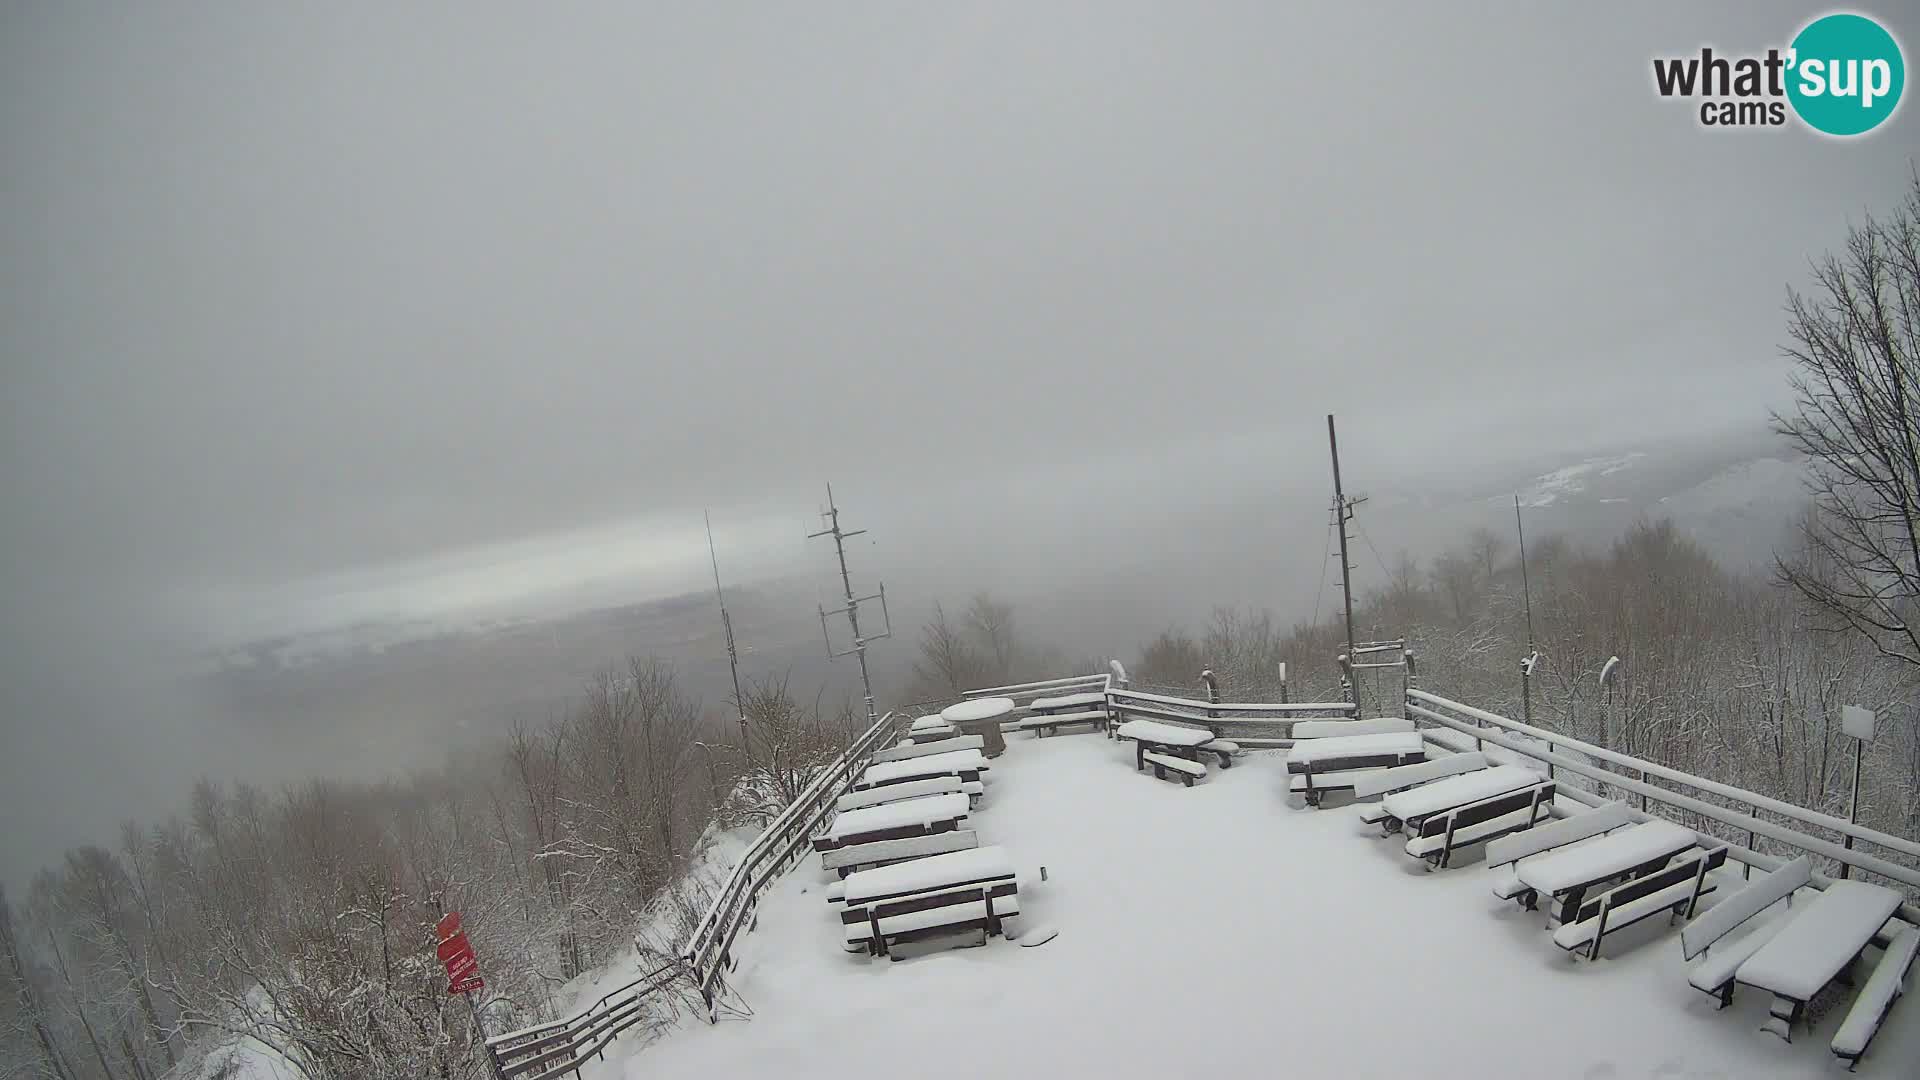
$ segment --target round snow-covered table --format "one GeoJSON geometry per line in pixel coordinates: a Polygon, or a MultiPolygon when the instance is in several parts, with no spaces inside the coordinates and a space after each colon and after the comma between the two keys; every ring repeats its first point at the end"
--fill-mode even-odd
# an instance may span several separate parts
{"type": "Polygon", "coordinates": [[[978,698],[960,702],[943,710],[940,717],[964,734],[978,734],[983,738],[985,755],[990,758],[999,756],[1006,749],[1000,726],[1016,709],[1015,701],[1007,698],[978,698]]]}

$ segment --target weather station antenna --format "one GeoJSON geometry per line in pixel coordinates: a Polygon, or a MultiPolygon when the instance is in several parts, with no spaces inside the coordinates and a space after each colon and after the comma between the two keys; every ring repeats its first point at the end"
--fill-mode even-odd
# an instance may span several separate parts
{"type": "Polygon", "coordinates": [[[1340,469],[1334,414],[1328,414],[1327,423],[1334,490],[1334,497],[1331,511],[1338,536],[1346,635],[1346,651],[1340,658],[1349,698],[1356,705],[1356,716],[1359,712],[1358,681],[1352,667],[1357,658],[1354,630],[1350,556],[1347,524],[1353,519],[1355,507],[1366,501],[1365,496],[1349,497],[1344,494],[1340,469]]]}
{"type": "Polygon", "coordinates": [[[830,483],[827,487],[828,503],[821,516],[829,527],[809,535],[808,539],[831,535],[834,540],[846,606],[832,611],[819,607],[823,638],[830,660],[853,654],[858,658],[868,725],[876,723],[878,718],[866,655],[867,643],[891,637],[891,627],[883,583],[879,584],[877,593],[865,596],[855,596],[844,548],[844,540],[866,533],[864,529],[850,531],[842,530],[830,483]],[[884,631],[871,635],[862,635],[859,622],[859,604],[876,600],[880,602],[884,631]],[[828,626],[828,617],[843,614],[847,617],[852,643],[847,650],[835,650],[828,626]]]}
{"type": "Polygon", "coordinates": [[[726,605],[717,560],[717,555],[711,525],[710,512],[704,512],[706,530],[716,590],[716,596],[724,632],[725,644],[730,665],[734,690],[734,699],[743,740],[747,738],[748,725],[744,710],[744,699],[740,677],[738,651],[734,632],[726,605]]]}

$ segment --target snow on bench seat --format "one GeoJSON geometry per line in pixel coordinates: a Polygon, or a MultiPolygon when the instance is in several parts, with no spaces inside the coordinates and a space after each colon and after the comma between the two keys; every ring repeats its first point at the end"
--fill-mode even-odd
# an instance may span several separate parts
{"type": "Polygon", "coordinates": [[[1191,787],[1193,780],[1206,776],[1206,766],[1198,762],[1155,751],[1149,751],[1142,754],[1142,759],[1145,763],[1153,766],[1156,778],[1167,779],[1167,770],[1171,770],[1182,778],[1186,786],[1191,787]]]}
{"type": "Polygon", "coordinates": [[[984,793],[984,785],[978,781],[964,781],[957,775],[949,774],[850,792],[836,800],[836,809],[841,812],[928,796],[960,792],[976,798],[984,793]]]}
{"type": "Polygon", "coordinates": [[[1376,771],[1354,783],[1354,797],[1364,799],[1395,792],[1464,773],[1478,771],[1488,767],[1484,755],[1479,753],[1451,755],[1423,762],[1376,771]]]}
{"type": "Polygon", "coordinates": [[[1380,803],[1390,816],[1405,821],[1420,819],[1430,814],[1499,795],[1538,783],[1542,775],[1524,766],[1504,765],[1459,775],[1387,796],[1380,803]]]}
{"type": "MultiPolygon", "coordinates": [[[[1563,847],[1632,824],[1631,813],[1625,805],[1617,802],[1611,803],[1501,839],[1490,844],[1485,854],[1486,864],[1490,867],[1513,863],[1555,848],[1563,847]]],[[[1500,894],[1506,899],[1516,894],[1500,894]]]]}
{"type": "Polygon", "coordinates": [[[1741,889],[1688,923],[1681,935],[1683,959],[1691,960],[1740,925],[1801,888],[1811,885],[1812,866],[1810,856],[1802,855],[1772,871],[1750,881],[1741,889]]]}
{"type": "Polygon", "coordinates": [[[966,750],[985,750],[984,737],[979,735],[961,735],[930,742],[907,742],[877,752],[872,756],[871,763],[879,763],[904,760],[966,750]]]}
{"type": "Polygon", "coordinates": [[[1016,726],[1021,729],[1042,729],[1082,723],[1104,723],[1107,718],[1106,710],[1087,710],[1085,711],[1053,713],[1032,715],[1017,721],[1016,726]]]}
{"type": "Polygon", "coordinates": [[[1287,760],[1290,765],[1354,757],[1423,753],[1424,747],[1420,734],[1410,731],[1403,731],[1316,738],[1304,741],[1297,741],[1289,752],[1287,760]]]}
{"type": "Polygon", "coordinates": [[[1728,997],[1738,967],[1775,937],[1792,920],[1789,914],[1762,923],[1737,940],[1719,945],[1688,967],[1688,982],[1692,987],[1715,997],[1728,997]]]}
{"type": "MultiPolygon", "coordinates": [[[[1690,877],[1620,905],[1609,907],[1606,920],[1608,930],[1636,922],[1663,909],[1687,902],[1695,890],[1695,880],[1690,877]]],[[[1591,945],[1595,931],[1601,927],[1602,919],[1597,916],[1564,924],[1555,930],[1553,937],[1555,944],[1570,951],[1591,945]]]]}
{"type": "Polygon", "coordinates": [[[954,792],[888,803],[847,811],[838,815],[828,833],[829,838],[839,840],[847,837],[918,825],[922,826],[965,818],[969,809],[969,799],[964,793],[954,792]]]}
{"type": "Polygon", "coordinates": [[[845,877],[864,867],[875,867],[959,851],[973,850],[979,846],[977,833],[969,828],[930,834],[841,846],[822,854],[823,868],[845,877]]]}
{"type": "Polygon", "coordinates": [[[849,905],[860,905],[889,897],[924,892],[944,887],[1009,878],[1015,873],[1004,848],[996,845],[937,855],[855,873],[846,878],[846,894],[849,905]]]}
{"type": "Polygon", "coordinates": [[[1895,936],[1861,989],[1829,1046],[1834,1054],[1852,1063],[1857,1062],[1882,1024],[1895,999],[1904,993],[1904,976],[1920,950],[1920,930],[1908,928],[1895,936]]]}
{"type": "Polygon", "coordinates": [[[1401,718],[1384,717],[1358,720],[1317,720],[1297,721],[1292,725],[1291,733],[1294,740],[1313,740],[1329,738],[1414,732],[1415,728],[1413,721],[1401,718]]]}
{"type": "Polygon", "coordinates": [[[951,729],[952,725],[937,715],[926,715],[914,719],[911,723],[909,730],[913,732],[946,729],[951,729]]]}
{"type": "Polygon", "coordinates": [[[1093,705],[1103,706],[1102,711],[1106,702],[1106,696],[1104,692],[1095,691],[1058,696],[1037,698],[1029,703],[1028,709],[1035,712],[1080,710],[1093,705]]]}
{"type": "Polygon", "coordinates": [[[934,776],[965,772],[983,772],[989,767],[980,750],[960,750],[939,753],[911,759],[880,763],[869,766],[856,786],[864,788],[934,776]]]}
{"type": "Polygon", "coordinates": [[[1221,738],[1216,738],[1202,745],[1202,749],[1230,755],[1236,755],[1240,753],[1242,747],[1237,742],[1221,738]]]}
{"type": "Polygon", "coordinates": [[[1803,1005],[1840,972],[1874,936],[1901,903],[1901,895],[1888,888],[1860,881],[1836,880],[1796,914],[1788,926],[1737,970],[1737,981],[1764,989],[1803,1005]]]}

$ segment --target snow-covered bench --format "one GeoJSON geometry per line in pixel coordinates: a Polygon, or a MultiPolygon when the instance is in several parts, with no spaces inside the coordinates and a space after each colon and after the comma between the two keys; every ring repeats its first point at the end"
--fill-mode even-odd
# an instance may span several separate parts
{"type": "Polygon", "coordinates": [[[870,765],[853,787],[860,790],[946,775],[956,775],[964,782],[978,782],[989,767],[983,753],[976,749],[947,751],[911,759],[890,761],[870,765]]]}
{"type": "Polygon", "coordinates": [[[970,850],[979,847],[977,833],[969,828],[930,834],[842,846],[821,854],[823,868],[844,877],[860,870],[957,851],[970,850]]]}
{"type": "Polygon", "coordinates": [[[836,811],[841,812],[928,796],[958,792],[967,794],[976,806],[985,786],[978,781],[964,781],[957,775],[944,775],[850,792],[836,799],[836,811]]]}
{"type": "Polygon", "coordinates": [[[1174,778],[1182,780],[1187,787],[1191,787],[1194,780],[1205,776],[1207,771],[1205,765],[1189,759],[1157,751],[1146,751],[1141,754],[1141,760],[1152,767],[1154,775],[1160,779],[1168,779],[1170,771],[1174,778]]]}
{"type": "Polygon", "coordinates": [[[878,751],[871,758],[872,763],[881,763],[899,761],[966,750],[985,750],[984,737],[979,735],[960,735],[934,742],[909,742],[878,751]]]}
{"type": "Polygon", "coordinates": [[[1903,901],[1902,894],[1883,886],[1852,880],[1835,881],[1801,907],[1779,932],[1736,970],[1735,981],[1773,993],[1766,1029],[1791,1042],[1792,1029],[1804,1017],[1807,1004],[1826,986],[1852,969],[1903,901]]]}
{"type": "Polygon", "coordinates": [[[1577,955],[1583,950],[1590,961],[1598,958],[1605,935],[1660,913],[1690,916],[1701,897],[1714,889],[1705,883],[1706,875],[1726,862],[1726,845],[1718,845],[1710,851],[1693,853],[1654,873],[1630,880],[1580,904],[1575,920],[1563,923],[1552,936],[1555,944],[1577,955]]]}
{"type": "Polygon", "coordinates": [[[954,792],[882,804],[839,813],[826,833],[813,840],[815,851],[824,852],[848,846],[956,830],[967,817],[970,809],[970,799],[964,793],[954,792]]]}
{"type": "Polygon", "coordinates": [[[1308,806],[1319,807],[1325,792],[1352,789],[1356,781],[1370,772],[1424,761],[1427,753],[1421,736],[1415,731],[1376,731],[1358,734],[1317,734],[1356,724],[1379,724],[1385,721],[1316,721],[1295,723],[1296,742],[1288,752],[1289,791],[1301,794],[1308,806]],[[1314,737],[1302,736],[1303,728],[1314,737]]]}
{"type": "Polygon", "coordinates": [[[1832,1052],[1849,1063],[1849,1071],[1855,1067],[1883,1022],[1895,999],[1903,995],[1905,976],[1920,949],[1920,930],[1909,928],[1895,934],[1873,971],[1862,987],[1830,1045],[1832,1052]]]}
{"type": "Polygon", "coordinates": [[[1545,778],[1540,773],[1521,765],[1501,765],[1461,774],[1387,796],[1380,803],[1386,815],[1381,822],[1389,831],[1403,826],[1409,837],[1420,835],[1421,823],[1428,817],[1445,813],[1456,808],[1533,786],[1545,778]]]}
{"type": "Polygon", "coordinates": [[[1544,816],[1550,816],[1557,782],[1549,780],[1424,817],[1416,834],[1407,841],[1405,848],[1408,854],[1426,861],[1429,869],[1444,869],[1449,866],[1452,852],[1457,848],[1483,842],[1530,828],[1544,816]]]}
{"type": "MultiPolygon", "coordinates": [[[[1472,752],[1450,755],[1418,763],[1377,771],[1356,779],[1353,789],[1355,799],[1367,799],[1406,790],[1441,779],[1487,768],[1484,754],[1472,752]]],[[[1358,808],[1361,820],[1371,824],[1385,821],[1389,816],[1379,802],[1364,804],[1358,808]]]]}
{"type": "Polygon", "coordinates": [[[1108,714],[1104,709],[1080,711],[1037,714],[1026,717],[1017,722],[1017,729],[1035,732],[1036,739],[1055,732],[1063,726],[1089,725],[1097,727],[1107,724],[1108,714]]]}
{"type": "MultiPolygon", "coordinates": [[[[1632,824],[1631,813],[1623,803],[1609,802],[1597,808],[1494,840],[1488,844],[1485,854],[1486,865],[1491,868],[1518,863],[1523,859],[1579,842],[1632,824]]],[[[1516,870],[1497,876],[1492,891],[1498,898],[1515,900],[1528,910],[1535,910],[1536,892],[1520,881],[1516,870]]]]}
{"type": "Polygon", "coordinates": [[[992,846],[931,856],[851,874],[846,879],[841,915],[846,951],[888,955],[891,945],[922,936],[976,927],[986,935],[1000,934],[1002,920],[1019,912],[1017,884],[1012,865],[1001,847],[992,846]]]}
{"type": "Polygon", "coordinates": [[[1721,943],[1726,936],[1784,899],[1790,907],[1795,891],[1811,884],[1811,858],[1803,855],[1751,882],[1690,922],[1681,930],[1682,959],[1689,961],[1688,984],[1717,999],[1720,1009],[1731,1003],[1737,968],[1775,936],[1788,920],[1781,917],[1755,927],[1734,942],[1721,943]]]}

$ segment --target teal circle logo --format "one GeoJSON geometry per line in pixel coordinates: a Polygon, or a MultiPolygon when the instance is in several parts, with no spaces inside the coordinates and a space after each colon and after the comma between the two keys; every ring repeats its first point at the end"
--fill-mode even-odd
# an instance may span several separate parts
{"type": "Polygon", "coordinates": [[[1795,112],[1809,126],[1825,134],[1844,137],[1865,134],[1881,124],[1896,111],[1904,86],[1904,62],[1900,47],[1891,34],[1874,20],[1851,12],[1824,16],[1806,25],[1791,42],[1787,95],[1795,112]]]}

